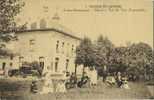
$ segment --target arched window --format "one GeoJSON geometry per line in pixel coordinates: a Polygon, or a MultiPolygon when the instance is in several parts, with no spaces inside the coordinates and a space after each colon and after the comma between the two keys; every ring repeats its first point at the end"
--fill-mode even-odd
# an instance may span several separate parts
{"type": "Polygon", "coordinates": [[[64,54],[64,47],[65,43],[63,41],[62,43],[62,54],[64,54]]]}
{"type": "Polygon", "coordinates": [[[56,46],[56,53],[59,53],[59,41],[57,41],[56,46]]]}
{"type": "Polygon", "coordinates": [[[58,67],[59,59],[57,56],[55,59],[55,72],[59,71],[58,70],[58,67]]]}
{"type": "Polygon", "coordinates": [[[39,72],[41,76],[44,68],[45,63],[44,62],[45,58],[42,56],[40,57],[39,58],[39,65],[40,69],[39,72]]]}
{"type": "Polygon", "coordinates": [[[25,57],[21,56],[19,58],[19,67],[23,66],[24,58],[25,57]]]}
{"type": "Polygon", "coordinates": [[[69,63],[69,59],[66,59],[66,73],[68,71],[69,63]]]}

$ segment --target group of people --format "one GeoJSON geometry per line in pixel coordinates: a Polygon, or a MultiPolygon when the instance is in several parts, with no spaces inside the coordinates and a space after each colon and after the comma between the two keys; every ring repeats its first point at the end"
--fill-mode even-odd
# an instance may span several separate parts
{"type": "Polygon", "coordinates": [[[69,76],[71,77],[67,79],[69,79],[66,83],[66,87],[68,88],[79,87],[80,88],[84,86],[88,83],[90,83],[90,86],[96,86],[97,84],[97,71],[93,69],[88,72],[83,72],[82,77],[80,78],[76,78],[78,77],[74,74],[76,73],[73,73],[69,76]]]}
{"type": "Polygon", "coordinates": [[[58,93],[61,92],[63,93],[66,92],[65,84],[64,84],[66,79],[65,78],[65,77],[62,78],[58,80],[53,80],[51,77],[51,72],[48,72],[48,74],[47,72],[43,78],[43,83],[41,91],[37,91],[40,90],[38,88],[37,81],[33,81],[31,85],[31,89],[30,89],[32,93],[37,93],[44,94],[56,92],[58,93]]]}
{"type": "Polygon", "coordinates": [[[73,71],[71,74],[68,72],[64,72],[63,77],[60,79],[55,81],[58,81],[56,82],[51,78],[51,74],[50,72],[46,73],[44,77],[43,78],[43,86],[41,91],[39,92],[37,88],[37,81],[33,81],[31,85],[31,92],[36,93],[44,94],[48,93],[59,92],[57,93],[62,92],[63,92],[63,93],[67,91],[67,89],[71,88],[75,88],[77,87],[81,88],[87,84],[88,83],[90,83],[90,86],[96,86],[97,84],[97,71],[93,69],[91,70],[89,71],[91,72],[86,73],[88,72],[84,72],[82,76],[83,77],[77,78],[77,76],[73,71]]]}
{"type": "MultiPolygon", "coordinates": [[[[46,73],[46,74],[43,79],[44,83],[44,84],[40,93],[43,94],[48,93],[59,92],[57,93],[62,92],[63,92],[63,93],[67,91],[67,89],[71,88],[75,88],[77,87],[81,88],[88,83],[89,83],[90,87],[93,87],[97,85],[97,72],[96,70],[92,68],[93,69],[91,69],[87,72],[83,72],[83,73],[82,77],[78,79],[76,74],[74,72],[70,74],[69,72],[64,72],[63,76],[64,77],[58,80],[56,80],[57,82],[55,83],[51,77],[51,72],[46,73]]],[[[109,84],[110,86],[115,85],[116,85],[121,88],[130,89],[128,85],[127,78],[125,74],[121,74],[120,72],[115,73],[117,74],[112,75],[108,73],[107,74],[105,78],[103,78],[103,81],[109,84]]],[[[32,82],[31,88],[31,92],[36,93],[38,93],[37,88],[36,81],[34,82],[32,82]]]]}
{"type": "Polygon", "coordinates": [[[126,74],[122,74],[119,72],[118,72],[113,75],[108,74],[105,81],[106,82],[111,86],[116,85],[120,88],[129,89],[131,88],[129,87],[126,74]]]}

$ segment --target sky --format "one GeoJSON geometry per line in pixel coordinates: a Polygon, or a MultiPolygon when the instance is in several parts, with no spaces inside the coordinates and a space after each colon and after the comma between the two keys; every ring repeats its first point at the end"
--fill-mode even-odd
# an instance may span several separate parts
{"type": "MultiPolygon", "coordinates": [[[[127,41],[128,42],[134,43],[143,42],[147,43],[151,46],[153,47],[153,8],[152,1],[150,0],[24,0],[26,5],[25,6],[22,10],[18,17],[21,19],[17,18],[17,22],[21,24],[27,21],[28,23],[37,22],[41,19],[43,18],[48,20],[52,20],[56,13],[60,19],[58,20],[54,20],[54,23],[55,22],[61,24],[75,33],[82,36],[86,36],[92,39],[92,40],[96,40],[99,35],[102,35],[108,37],[114,44],[118,46],[121,45],[125,45],[127,41]],[[110,6],[115,6],[115,5],[119,7],[119,11],[110,11],[108,8],[110,6]],[[104,8],[108,10],[102,11],[95,11],[95,9],[104,9],[104,8]],[[103,5],[108,7],[107,8],[103,7],[102,8],[103,5]],[[102,6],[100,8],[97,6],[102,6]],[[84,11],[84,10],[88,10],[89,11],[84,11]],[[43,11],[47,10],[47,12],[43,11]],[[77,10],[82,10],[80,11],[77,10]]],[[[113,7],[114,10],[117,7],[113,7]]],[[[49,21],[52,23],[53,21],[49,21]]]]}

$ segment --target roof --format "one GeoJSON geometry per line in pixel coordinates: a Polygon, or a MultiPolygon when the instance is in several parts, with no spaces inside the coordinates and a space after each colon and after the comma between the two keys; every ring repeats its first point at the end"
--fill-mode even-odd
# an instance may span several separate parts
{"type": "Polygon", "coordinates": [[[65,32],[64,31],[53,28],[46,28],[44,29],[34,29],[22,30],[14,32],[17,34],[22,34],[26,32],[31,32],[44,31],[53,31],[63,34],[72,38],[74,38],[80,40],[81,40],[81,38],[70,34],[65,32]]]}

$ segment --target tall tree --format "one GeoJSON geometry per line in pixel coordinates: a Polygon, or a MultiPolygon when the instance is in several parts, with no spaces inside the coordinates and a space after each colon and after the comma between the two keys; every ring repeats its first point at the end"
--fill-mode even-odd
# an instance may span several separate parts
{"type": "Polygon", "coordinates": [[[101,35],[100,35],[97,40],[96,44],[95,45],[95,64],[97,67],[101,67],[105,65],[108,66],[109,64],[109,60],[110,54],[114,46],[110,40],[106,37],[104,37],[101,35]]]}
{"type": "Polygon", "coordinates": [[[153,61],[152,52],[153,52],[152,49],[148,44],[140,42],[141,43],[133,44],[129,47],[129,55],[127,55],[127,57],[129,65],[129,69],[133,69],[135,68],[139,70],[137,71],[141,74],[144,74],[145,76],[146,78],[146,76],[151,68],[152,68],[152,66],[151,62],[153,61]]]}
{"type": "Polygon", "coordinates": [[[152,73],[151,71],[153,67],[152,66],[152,58],[153,60],[152,56],[152,52],[153,52],[151,47],[148,44],[140,42],[141,43],[131,44],[125,47],[120,47],[122,46],[114,48],[112,52],[111,53],[110,59],[112,66],[112,70],[117,71],[123,71],[121,72],[127,71],[128,74],[133,74],[137,76],[141,75],[141,74],[146,76],[147,74],[152,73]]]}
{"type": "Polygon", "coordinates": [[[75,60],[76,64],[81,65],[83,65],[83,73],[84,71],[85,66],[86,67],[90,67],[94,65],[94,61],[93,56],[94,58],[93,53],[93,45],[90,39],[86,37],[81,41],[81,42],[79,46],[77,47],[76,54],[76,62],[75,60]]]}
{"type": "Polygon", "coordinates": [[[10,31],[8,32],[15,30],[16,28],[16,24],[14,20],[15,16],[21,11],[21,9],[24,5],[24,3],[20,0],[0,0],[0,33],[4,33],[10,31]]]}
{"type": "Polygon", "coordinates": [[[127,69],[125,61],[128,60],[126,58],[126,54],[125,56],[127,49],[127,47],[123,47],[121,46],[119,47],[115,47],[111,52],[110,59],[110,63],[111,67],[110,65],[110,71],[117,71],[115,72],[122,71],[120,72],[126,71],[126,67],[127,69]]]}
{"type": "MultiPolygon", "coordinates": [[[[0,43],[3,42],[9,42],[11,40],[17,40],[17,36],[16,38],[15,34],[8,34],[8,32],[12,32],[18,29],[24,29],[22,28],[26,26],[24,25],[17,27],[14,18],[15,20],[16,15],[20,13],[21,9],[24,5],[24,1],[23,3],[22,0],[0,0],[0,43]]],[[[9,56],[11,54],[12,56],[12,53],[8,52],[8,49],[7,51],[5,47],[7,46],[5,44],[0,44],[0,55],[3,56],[9,56]],[[1,45],[5,45],[6,46],[3,46],[1,45]]]]}

